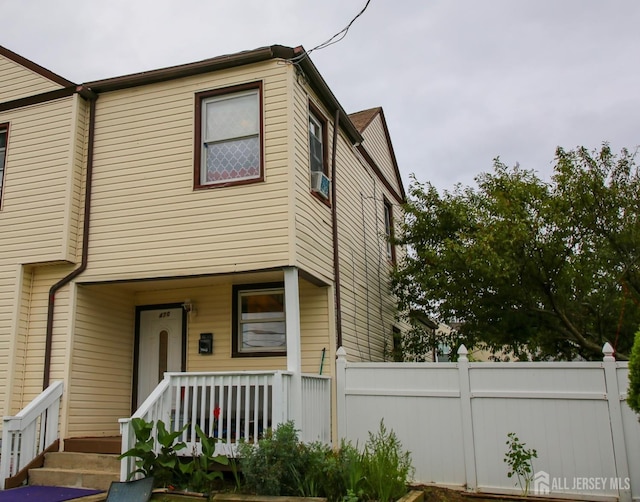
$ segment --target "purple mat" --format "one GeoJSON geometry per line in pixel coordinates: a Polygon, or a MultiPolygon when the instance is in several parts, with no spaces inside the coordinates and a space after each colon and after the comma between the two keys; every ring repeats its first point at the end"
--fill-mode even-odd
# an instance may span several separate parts
{"type": "Polygon", "coordinates": [[[0,502],[16,502],[29,501],[52,502],[61,502],[71,500],[90,495],[101,493],[101,490],[62,487],[40,486],[25,486],[4,491],[0,491],[0,502]]]}

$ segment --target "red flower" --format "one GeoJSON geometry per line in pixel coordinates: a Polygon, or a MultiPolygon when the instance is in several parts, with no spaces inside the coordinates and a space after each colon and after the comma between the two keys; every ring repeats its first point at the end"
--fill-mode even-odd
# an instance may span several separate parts
{"type": "Polygon", "coordinates": [[[213,411],[213,415],[216,420],[219,419],[220,413],[221,412],[220,407],[215,407],[213,411]]]}

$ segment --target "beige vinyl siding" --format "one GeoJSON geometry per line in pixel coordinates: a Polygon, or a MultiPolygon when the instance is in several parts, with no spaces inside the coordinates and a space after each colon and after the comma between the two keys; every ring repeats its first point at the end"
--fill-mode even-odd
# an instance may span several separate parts
{"type": "Polygon", "coordinates": [[[0,402],[3,403],[3,410],[6,415],[12,409],[9,403],[6,402],[7,393],[11,388],[9,384],[9,375],[12,341],[11,339],[15,325],[14,313],[17,299],[16,288],[18,284],[19,280],[16,276],[16,267],[9,264],[4,264],[0,261],[0,402]]]}
{"type": "MultiPolygon", "coordinates": [[[[6,354],[14,359],[7,364],[9,371],[7,385],[0,385],[0,389],[9,389],[9,408],[7,413],[13,415],[19,412],[22,402],[21,398],[24,387],[26,364],[26,347],[28,336],[28,322],[30,314],[31,300],[33,285],[33,271],[28,267],[20,267],[22,276],[17,282],[16,294],[13,299],[16,304],[18,317],[15,321],[15,333],[13,341],[13,348],[12,352],[1,350],[0,354],[6,354]]],[[[2,361],[0,367],[5,367],[7,361],[2,361]]]]}
{"type": "Polygon", "coordinates": [[[0,56],[0,101],[4,102],[13,100],[62,88],[59,84],[55,83],[44,77],[3,56],[0,56]]]}
{"type": "Polygon", "coordinates": [[[367,127],[362,134],[364,139],[362,146],[364,147],[380,169],[387,180],[398,194],[402,194],[399,184],[391,155],[387,141],[381,116],[378,114],[367,127]]]}
{"type": "Polygon", "coordinates": [[[74,133],[71,139],[72,158],[71,173],[68,180],[68,187],[69,197],[67,201],[66,220],[64,224],[67,237],[68,261],[77,262],[81,261],[82,245],[82,229],[84,205],[85,182],[87,159],[88,126],[89,118],[89,104],[76,95],[73,112],[74,116],[73,123],[75,124],[74,133]]]}
{"type": "Polygon", "coordinates": [[[69,248],[71,227],[77,224],[77,220],[71,225],[71,212],[78,209],[78,203],[73,207],[69,205],[71,187],[80,167],[74,156],[70,139],[78,133],[73,120],[73,101],[78,98],[71,97],[1,113],[0,122],[9,122],[9,131],[2,206],[0,213],[0,233],[2,237],[2,259],[15,263],[38,263],[65,260],[76,250],[69,248]]]}
{"type": "MultiPolygon", "coordinates": [[[[310,186],[309,141],[308,137],[309,97],[302,86],[295,82],[294,87],[294,154],[295,176],[295,194],[296,200],[295,219],[296,258],[300,267],[304,270],[327,281],[333,281],[333,260],[332,217],[330,208],[311,194],[310,186]]],[[[316,106],[322,110],[328,122],[328,130],[329,146],[327,150],[330,160],[333,129],[329,115],[320,105],[316,99],[311,98],[316,106]]]]}
{"type": "Polygon", "coordinates": [[[305,281],[301,280],[299,285],[300,303],[301,349],[302,365],[302,373],[319,374],[322,358],[322,350],[326,348],[322,375],[334,375],[334,359],[331,355],[333,347],[329,326],[329,287],[317,287],[305,281]]]}
{"type": "MultiPolygon", "coordinates": [[[[389,273],[391,266],[387,258],[384,234],[384,198],[392,202],[395,222],[401,213],[393,197],[340,131],[338,138],[336,165],[337,208],[338,212],[343,344],[353,360],[383,360],[392,347],[392,329],[395,324],[395,301],[390,292],[389,273]]],[[[308,117],[308,99],[321,109],[328,121],[328,154],[331,159],[333,144],[333,117],[322,108],[317,99],[308,89],[295,84],[294,107],[296,186],[296,255],[298,264],[302,269],[328,281],[333,281],[333,259],[331,209],[311,195],[309,182],[308,117]]],[[[387,147],[386,139],[383,135],[370,135],[369,143],[383,141],[382,145],[375,144],[373,149],[383,153],[387,147]]]]}
{"type": "Polygon", "coordinates": [[[384,359],[391,346],[395,310],[393,299],[389,291],[389,275],[390,265],[387,259],[384,232],[383,196],[389,198],[376,176],[352,154],[353,149],[342,139],[338,146],[338,156],[340,160],[339,181],[337,186],[339,211],[338,218],[340,246],[341,296],[343,345],[353,359],[378,361],[384,359]]]}
{"type": "Polygon", "coordinates": [[[130,416],[134,333],[134,319],[133,294],[121,289],[78,286],[75,327],[72,342],[72,354],[68,392],[68,422],[67,437],[87,436],[106,436],[119,434],[118,418],[130,416]]]}
{"type": "MultiPolygon", "coordinates": [[[[21,409],[42,391],[44,363],[48,293],[51,286],[72,270],[72,266],[41,266],[25,272],[23,283],[23,290],[19,296],[23,303],[20,310],[22,316],[18,325],[18,335],[16,349],[13,354],[16,359],[15,372],[15,379],[12,383],[12,401],[10,408],[14,411],[21,409]]],[[[60,290],[56,296],[54,317],[51,374],[51,381],[63,379],[68,358],[66,347],[69,324],[69,289],[67,287],[60,290]]]]}
{"type": "Polygon", "coordinates": [[[286,66],[272,62],[132,89],[103,94],[98,101],[94,165],[94,180],[91,239],[89,267],[82,280],[165,276],[242,271],[287,265],[289,261],[288,242],[288,142],[286,66]],[[265,182],[193,191],[194,101],[196,92],[259,80],[263,80],[265,182]]]}

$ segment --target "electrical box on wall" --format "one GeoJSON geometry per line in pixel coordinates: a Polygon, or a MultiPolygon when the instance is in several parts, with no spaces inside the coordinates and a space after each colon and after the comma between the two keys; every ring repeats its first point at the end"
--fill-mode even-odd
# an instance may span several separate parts
{"type": "Polygon", "coordinates": [[[213,354],[213,333],[201,333],[200,336],[198,348],[198,354],[213,354]]]}

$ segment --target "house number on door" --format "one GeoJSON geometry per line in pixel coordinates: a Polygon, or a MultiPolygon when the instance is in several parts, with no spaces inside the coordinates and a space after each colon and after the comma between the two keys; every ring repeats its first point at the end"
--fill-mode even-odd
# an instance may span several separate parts
{"type": "Polygon", "coordinates": [[[167,311],[159,313],[159,318],[165,318],[170,317],[171,313],[170,311],[167,311]]]}

